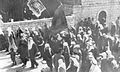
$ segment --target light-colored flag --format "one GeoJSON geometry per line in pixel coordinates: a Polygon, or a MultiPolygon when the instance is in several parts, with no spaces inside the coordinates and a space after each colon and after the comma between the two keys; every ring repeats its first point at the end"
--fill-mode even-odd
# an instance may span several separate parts
{"type": "Polygon", "coordinates": [[[41,1],[42,0],[28,0],[27,6],[29,7],[29,8],[33,13],[36,17],[40,17],[42,12],[46,9],[46,8],[41,1]]]}

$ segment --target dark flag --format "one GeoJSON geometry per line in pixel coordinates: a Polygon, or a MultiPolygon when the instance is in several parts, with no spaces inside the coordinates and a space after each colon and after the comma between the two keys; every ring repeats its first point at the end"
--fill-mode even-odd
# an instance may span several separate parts
{"type": "Polygon", "coordinates": [[[65,14],[63,10],[63,5],[61,4],[55,11],[52,21],[52,25],[51,28],[52,34],[55,34],[60,32],[61,31],[65,30],[67,27],[67,22],[65,14]]]}

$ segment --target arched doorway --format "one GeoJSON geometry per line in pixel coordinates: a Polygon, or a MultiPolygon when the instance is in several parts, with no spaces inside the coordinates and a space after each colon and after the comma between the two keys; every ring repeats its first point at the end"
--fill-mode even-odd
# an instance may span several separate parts
{"type": "Polygon", "coordinates": [[[105,24],[106,20],[107,14],[105,11],[101,11],[98,16],[98,20],[101,24],[105,24]]]}

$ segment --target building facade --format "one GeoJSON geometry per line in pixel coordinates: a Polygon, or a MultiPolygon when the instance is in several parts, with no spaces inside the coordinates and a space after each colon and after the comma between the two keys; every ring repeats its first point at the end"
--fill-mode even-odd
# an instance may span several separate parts
{"type": "Polygon", "coordinates": [[[75,17],[79,19],[79,18],[83,18],[92,17],[97,20],[102,21],[100,20],[105,19],[107,25],[108,24],[111,22],[116,20],[119,15],[120,17],[120,0],[81,0],[78,2],[81,2],[81,5],[77,4],[73,6],[73,13],[75,17]]]}

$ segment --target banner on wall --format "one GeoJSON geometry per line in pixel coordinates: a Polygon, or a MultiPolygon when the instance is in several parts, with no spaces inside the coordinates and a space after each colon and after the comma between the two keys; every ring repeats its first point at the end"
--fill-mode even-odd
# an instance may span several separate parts
{"type": "Polygon", "coordinates": [[[27,4],[27,5],[29,8],[33,13],[36,17],[42,16],[41,15],[41,14],[46,8],[40,0],[29,0],[27,4]]]}

